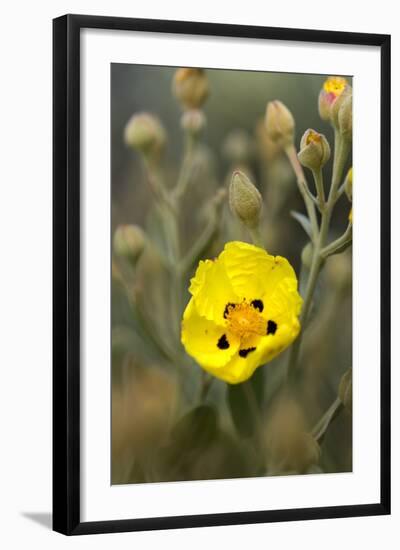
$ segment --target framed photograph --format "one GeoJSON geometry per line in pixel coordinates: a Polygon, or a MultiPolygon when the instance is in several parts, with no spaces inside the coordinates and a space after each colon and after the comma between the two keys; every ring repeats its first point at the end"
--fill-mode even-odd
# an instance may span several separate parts
{"type": "Polygon", "coordinates": [[[68,535],[390,514],[390,36],[383,35],[73,15],[54,19],[54,510],[54,530],[68,535]]]}

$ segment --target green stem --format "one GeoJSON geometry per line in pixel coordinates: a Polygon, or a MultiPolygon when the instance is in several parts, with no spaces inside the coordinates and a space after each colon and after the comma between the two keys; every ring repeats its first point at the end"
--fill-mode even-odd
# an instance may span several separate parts
{"type": "Polygon", "coordinates": [[[167,238],[169,253],[169,270],[171,275],[170,296],[170,308],[175,338],[179,341],[180,321],[182,306],[182,282],[180,272],[178,268],[180,260],[180,246],[179,223],[178,209],[176,201],[170,192],[166,188],[157,167],[146,159],[145,160],[149,181],[158,201],[158,205],[162,213],[163,226],[167,238]]]}
{"type": "Polygon", "coordinates": [[[311,432],[311,434],[318,443],[321,444],[329,427],[334,420],[343,409],[343,405],[338,396],[329,408],[314,427],[311,432]]]}
{"type": "Polygon", "coordinates": [[[347,136],[342,135],[337,131],[335,131],[335,152],[332,178],[332,182],[329,194],[328,202],[331,201],[336,202],[338,193],[339,187],[342,181],[345,165],[351,149],[351,139],[347,136]]]}
{"type": "Polygon", "coordinates": [[[300,317],[301,331],[298,337],[293,344],[290,349],[287,372],[287,378],[290,380],[294,380],[295,375],[305,326],[308,319],[314,293],[321,267],[322,267],[321,259],[318,252],[314,249],[313,259],[307,283],[303,305],[300,317]]]}
{"type": "Polygon", "coordinates": [[[202,375],[199,400],[200,404],[204,402],[207,396],[214,379],[215,378],[204,371],[203,370],[202,375]]]}
{"type": "Polygon", "coordinates": [[[179,268],[182,275],[186,274],[191,269],[193,265],[211,243],[218,230],[220,219],[219,215],[220,209],[223,203],[214,201],[211,214],[206,226],[196,241],[183,259],[181,260],[179,268]]]}
{"type": "Polygon", "coordinates": [[[318,233],[318,222],[315,209],[315,205],[313,201],[307,192],[307,190],[309,191],[306,179],[301,165],[298,159],[295,147],[291,143],[285,150],[287,156],[291,164],[293,170],[296,176],[298,187],[301,194],[303,198],[309,219],[311,223],[313,235],[313,239],[315,239],[318,233]]]}
{"type": "Polygon", "coordinates": [[[158,330],[154,327],[150,320],[146,317],[139,303],[138,304],[137,293],[133,292],[124,278],[121,282],[128,298],[131,309],[132,317],[140,336],[147,342],[158,350],[162,356],[174,364],[177,359],[177,355],[175,353],[164,341],[160,335],[158,330]]]}
{"type": "Polygon", "coordinates": [[[346,230],[341,237],[340,237],[321,250],[321,256],[325,259],[330,256],[334,254],[338,253],[342,251],[349,246],[352,242],[352,224],[349,224],[346,230]]]}
{"type": "Polygon", "coordinates": [[[183,197],[188,186],[192,175],[192,167],[194,155],[196,140],[194,136],[190,133],[186,132],[184,137],[185,141],[185,147],[184,158],[182,164],[181,170],[175,187],[173,191],[173,197],[178,200],[183,197]]]}
{"type": "Polygon", "coordinates": [[[318,234],[315,239],[313,251],[313,257],[308,278],[300,320],[302,329],[297,339],[291,347],[289,356],[287,372],[287,378],[294,381],[302,340],[307,323],[319,274],[324,263],[324,259],[322,253],[326,244],[332,213],[336,200],[337,190],[340,184],[345,165],[350,149],[351,142],[348,138],[341,136],[337,131],[335,134],[335,149],[334,162],[331,186],[327,201],[324,205],[321,212],[321,223],[318,234]]]}
{"type": "Polygon", "coordinates": [[[263,238],[262,237],[259,226],[257,226],[252,228],[248,228],[253,244],[261,248],[264,248],[263,238]]]}
{"type": "Polygon", "coordinates": [[[256,435],[260,436],[262,429],[262,425],[260,417],[260,409],[258,405],[255,393],[254,388],[250,380],[241,384],[242,388],[250,410],[254,420],[256,429],[256,435]]]}
{"type": "Polygon", "coordinates": [[[322,170],[320,169],[318,170],[314,170],[312,171],[316,189],[317,193],[318,205],[320,212],[322,212],[324,208],[325,202],[325,195],[323,181],[323,177],[322,170]]]}
{"type": "Polygon", "coordinates": [[[167,189],[166,189],[160,173],[158,165],[151,161],[148,157],[144,156],[143,158],[148,180],[149,185],[155,196],[161,204],[166,204],[170,209],[172,206],[171,201],[167,189]]]}

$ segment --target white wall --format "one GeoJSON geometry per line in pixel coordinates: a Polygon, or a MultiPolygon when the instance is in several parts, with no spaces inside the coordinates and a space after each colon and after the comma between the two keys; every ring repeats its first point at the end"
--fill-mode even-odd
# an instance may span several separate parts
{"type": "MultiPolygon", "coordinates": [[[[68,539],[52,532],[25,515],[38,514],[40,519],[51,510],[51,108],[51,18],[67,13],[76,13],[205,21],[383,33],[392,33],[393,98],[398,100],[400,89],[400,33],[394,1],[384,0],[366,5],[348,0],[263,2],[252,0],[236,3],[226,0],[202,0],[182,3],[177,0],[134,2],[96,0],[95,4],[86,0],[61,1],[55,2],[6,2],[2,10],[0,106],[1,171],[0,220],[1,249],[0,271],[1,353],[0,412],[0,543],[3,548],[11,549],[28,545],[34,548],[62,548],[72,544],[77,548],[143,548],[215,548],[219,545],[236,549],[255,544],[259,548],[333,549],[359,547],[365,550],[383,547],[388,549],[397,548],[400,535],[400,489],[399,485],[400,441],[400,402],[397,398],[400,377],[397,366],[400,360],[398,331],[400,326],[398,286],[393,285],[393,515],[389,517],[352,519],[131,534],[94,536],[68,539]]],[[[393,133],[393,182],[399,182],[400,171],[397,159],[400,148],[399,132],[395,130],[400,121],[398,101],[392,105],[393,133]]],[[[396,209],[393,213],[393,281],[399,280],[400,272],[398,237],[400,220],[396,209]]],[[[400,200],[399,187],[394,184],[392,201],[395,206],[400,200]]]]}

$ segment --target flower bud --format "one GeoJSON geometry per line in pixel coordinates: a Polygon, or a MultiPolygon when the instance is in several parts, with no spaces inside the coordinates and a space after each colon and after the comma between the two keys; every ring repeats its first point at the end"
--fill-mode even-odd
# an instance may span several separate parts
{"type": "Polygon", "coordinates": [[[343,131],[346,131],[350,125],[350,132],[352,127],[352,121],[348,119],[349,107],[350,105],[350,118],[352,111],[352,102],[349,104],[347,100],[352,97],[352,87],[347,84],[342,93],[337,98],[334,102],[331,107],[331,119],[332,123],[336,128],[340,130],[339,114],[344,104],[347,104],[347,107],[345,111],[346,115],[344,120],[342,120],[343,131]]]}
{"type": "Polygon", "coordinates": [[[262,198],[258,190],[244,173],[239,171],[233,173],[229,189],[229,199],[231,211],[249,228],[256,228],[259,222],[262,209],[262,198]]]}
{"type": "Polygon", "coordinates": [[[350,202],[352,201],[352,173],[353,171],[352,166],[348,171],[345,181],[345,190],[347,197],[350,202]]]}
{"type": "Polygon", "coordinates": [[[144,232],[139,226],[133,225],[119,225],[114,234],[113,246],[115,254],[119,256],[127,259],[133,266],[137,261],[143,250],[145,245],[146,239],[144,232]]]}
{"type": "Polygon", "coordinates": [[[265,121],[267,131],[269,138],[277,143],[283,148],[293,143],[294,139],[294,132],[295,124],[294,119],[290,111],[283,103],[278,100],[275,100],[268,103],[267,105],[265,121]]]}
{"type": "Polygon", "coordinates": [[[143,153],[143,154],[158,157],[164,147],[166,140],[166,133],[161,123],[157,117],[151,114],[145,113],[140,113],[132,116],[125,127],[124,136],[124,140],[127,145],[143,153]]]}
{"type": "Polygon", "coordinates": [[[255,130],[256,138],[256,143],[259,154],[261,158],[264,163],[273,163],[277,160],[282,156],[282,150],[277,143],[270,138],[267,131],[265,122],[264,118],[260,118],[257,122],[255,130]]]}
{"type": "Polygon", "coordinates": [[[352,407],[352,370],[348,369],[344,374],[341,379],[339,385],[338,392],[339,398],[344,406],[347,412],[351,413],[352,407]]]}
{"type": "Polygon", "coordinates": [[[342,103],[338,112],[338,127],[341,134],[350,137],[352,136],[352,93],[348,93],[344,98],[342,103]]]}
{"type": "Polygon", "coordinates": [[[336,76],[332,76],[326,79],[320,92],[318,102],[318,106],[320,117],[324,120],[332,120],[331,111],[332,107],[337,100],[343,92],[347,84],[346,78],[336,76]]]}
{"type": "Polygon", "coordinates": [[[206,123],[206,119],[204,114],[201,110],[195,109],[191,109],[184,112],[181,119],[181,125],[183,130],[187,132],[193,136],[197,136],[204,128],[206,123]]]}
{"type": "Polygon", "coordinates": [[[314,171],[320,170],[326,163],[329,159],[331,153],[329,144],[324,135],[318,133],[312,129],[308,129],[303,136],[300,143],[300,149],[298,156],[300,163],[304,166],[314,171]]]}
{"type": "Polygon", "coordinates": [[[173,92],[174,94],[185,109],[197,109],[201,107],[207,98],[209,93],[209,89],[208,80],[204,69],[194,68],[180,68],[175,73],[173,81],[173,92]]]}

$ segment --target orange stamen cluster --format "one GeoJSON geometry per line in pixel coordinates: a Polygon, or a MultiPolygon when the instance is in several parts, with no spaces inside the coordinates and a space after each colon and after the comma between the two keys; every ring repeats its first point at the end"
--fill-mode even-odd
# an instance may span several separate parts
{"type": "Polygon", "coordinates": [[[242,340],[246,339],[252,336],[257,335],[262,336],[266,334],[266,321],[254,307],[245,301],[238,304],[228,306],[226,318],[228,325],[230,331],[238,336],[242,340]]]}

